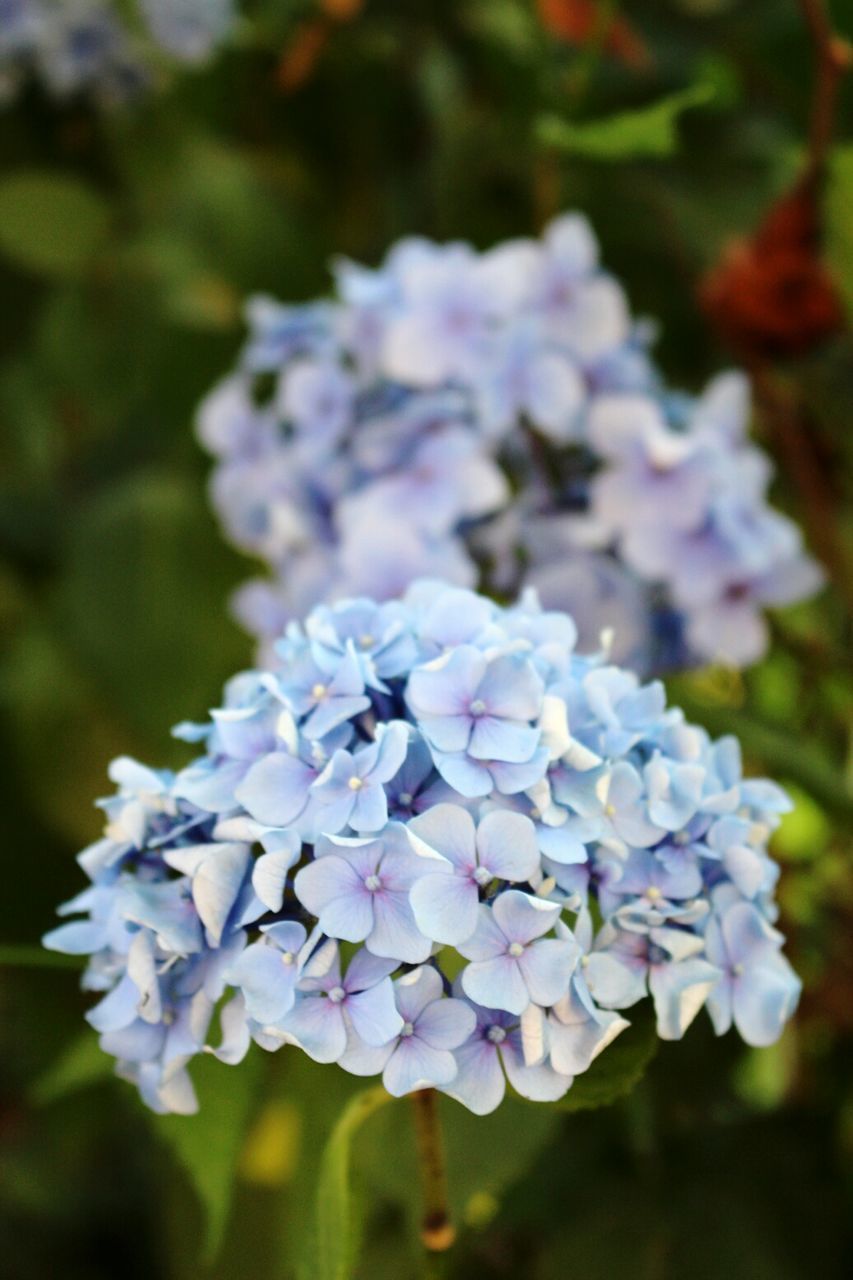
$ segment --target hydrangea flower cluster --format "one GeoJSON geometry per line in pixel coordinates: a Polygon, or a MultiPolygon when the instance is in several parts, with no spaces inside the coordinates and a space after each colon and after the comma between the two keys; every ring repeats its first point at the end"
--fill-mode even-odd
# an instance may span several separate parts
{"type": "Polygon", "coordinates": [[[232,27],[235,17],[233,0],[138,0],[136,19],[132,22],[111,0],[4,0],[0,6],[0,101],[11,98],[28,74],[36,74],[51,94],[60,99],[87,92],[105,103],[123,102],[133,97],[150,82],[154,63],[163,55],[181,63],[197,65],[207,60],[232,27]]]}
{"type": "Polygon", "coordinates": [[[205,749],[176,775],[121,759],[111,767],[117,795],[103,802],[107,831],[79,860],[91,884],[60,911],[74,917],[44,938],[49,948],[90,957],[83,985],[102,997],[87,1016],[119,1068],[154,1109],[191,1112],[196,1104],[187,1064],[201,1051],[237,1064],[254,1041],[269,1051],[289,1045],[358,1075],[379,1075],[393,1096],[433,1085],[482,1115],[498,1107],[508,1084],[527,1099],[556,1101],[629,1024],[623,1013],[651,994],[660,1038],[677,1040],[705,1005],[719,1034],[733,1025],[752,1046],[773,1042],[796,1005],[800,984],[782,953],[773,896],[778,870],[765,845],[789,801],[776,784],[743,779],[736,740],[713,740],[666,704],[662,686],[575,650],[576,628],[567,614],[542,610],[531,592],[507,609],[462,588],[422,579],[397,602],[356,599],[318,608],[278,642],[276,668],[237,675],[208,724],[177,726],[176,735],[205,749]]]}
{"type": "Polygon", "coordinates": [[[699,399],[666,390],[648,354],[650,326],[632,322],[623,289],[600,265],[597,243],[585,219],[571,213],[552,222],[539,241],[517,239],[480,254],[468,245],[406,238],[394,246],[378,271],[337,261],[334,299],[289,307],[258,297],[248,304],[250,335],[236,370],[203,403],[199,418],[200,439],[218,460],[212,479],[212,500],[231,541],[266,562],[273,576],[246,584],[234,602],[240,620],[265,642],[319,601],[360,592],[391,599],[418,575],[434,575],[511,599],[524,584],[536,585],[545,603],[583,619],[582,640],[593,647],[605,625],[617,636],[614,657],[649,672],[716,659],[742,666],[761,656],[767,643],[762,607],[798,600],[813,591],[821,578],[792,523],[766,505],[770,464],[746,439],[750,402],[746,380],[737,372],[720,376],[699,399]]]}

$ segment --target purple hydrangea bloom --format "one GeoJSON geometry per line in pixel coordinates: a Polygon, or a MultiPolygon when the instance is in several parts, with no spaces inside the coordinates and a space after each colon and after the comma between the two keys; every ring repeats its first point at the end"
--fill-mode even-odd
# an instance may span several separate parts
{"type": "Polygon", "coordinates": [[[49,93],[60,100],[84,94],[100,106],[113,107],[133,100],[157,83],[156,73],[165,53],[174,63],[197,65],[209,59],[215,47],[226,38],[235,21],[234,0],[138,0],[140,27],[137,31],[133,15],[122,14],[109,0],[5,0],[0,13],[0,104],[14,94],[29,75],[37,76],[49,93]]]}
{"type": "Polygon", "coordinates": [[[667,704],[663,688],[608,663],[601,652],[577,652],[578,629],[566,615],[544,611],[530,592],[509,608],[434,580],[415,582],[402,599],[379,604],[364,597],[324,606],[276,640],[273,669],[240,674],[206,725],[181,724],[176,732],[197,755],[176,775],[121,758],[110,767],[117,794],[102,802],[106,831],[78,859],[90,884],[60,910],[63,920],[44,940],[47,947],[88,958],[83,984],[100,998],[88,1016],[105,1050],[155,1111],[195,1109],[190,1063],[204,1051],[233,1066],[255,1043],[272,1052],[286,1045],[360,1075],[379,1075],[393,1095],[439,1087],[480,1115],[498,1107],[507,1086],[536,1101],[558,1099],[629,1024],[625,1012],[650,995],[661,1039],[679,1038],[705,1004],[719,1034],[733,1024],[749,1044],[769,1044],[794,1009],[800,986],[781,950],[773,893],[778,872],[766,845],[789,801],[773,782],[743,779],[737,742],[711,739],[667,704]],[[329,700],[314,695],[312,680],[330,688],[345,673],[329,700]]]}
{"type": "MultiPolygon", "coordinates": [[[[332,300],[287,308],[262,297],[248,303],[249,340],[234,372],[202,403],[199,436],[216,459],[211,496],[229,539],[267,563],[270,580],[247,583],[234,599],[239,619],[260,639],[263,662],[281,625],[319,603],[361,593],[386,602],[403,593],[415,578],[431,576],[508,597],[533,584],[547,605],[575,614],[586,650],[603,646],[615,661],[649,672],[685,668],[713,660],[748,666],[767,646],[766,610],[799,601],[818,589],[822,574],[804,550],[799,529],[768,505],[769,463],[748,439],[749,389],[743,374],[722,373],[697,397],[669,389],[648,354],[653,325],[632,319],[622,288],[602,267],[594,232],[579,214],[555,218],[539,240],[516,239],[480,254],[464,242],[440,245],[419,237],[398,242],[377,270],[338,261],[332,300]]],[[[454,748],[439,748],[452,756],[453,784],[490,787],[498,778],[471,768],[454,748]]],[[[504,770],[506,789],[527,784],[519,770],[504,770]]]]}

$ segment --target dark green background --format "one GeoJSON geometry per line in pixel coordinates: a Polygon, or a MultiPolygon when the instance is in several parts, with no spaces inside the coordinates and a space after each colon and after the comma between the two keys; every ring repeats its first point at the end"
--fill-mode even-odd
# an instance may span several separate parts
{"type": "MultiPolygon", "coordinates": [[[[177,78],[133,108],[104,116],[80,101],[57,107],[34,84],[0,114],[0,769],[3,888],[0,944],[34,944],[81,881],[72,853],[99,833],[92,798],[106,791],[105,763],[121,751],[164,765],[185,758],[167,731],[176,720],[202,716],[228,675],[251,661],[251,644],[226,617],[225,600],[248,566],[223,544],[204,498],[207,465],[190,432],[195,404],[232,361],[241,339],[240,300],[253,289],[296,300],[323,291],[333,251],[376,262],[391,240],[408,231],[488,243],[534,230],[562,207],[585,210],[600,235],[605,261],[626,283],[635,311],[661,320],[659,358],[668,376],[693,390],[732,357],[714,341],[696,300],[696,283],[732,235],[748,233],[797,170],[807,129],[813,62],[794,0],[649,0],[621,5],[650,52],[645,69],[552,38],[522,0],[370,0],[347,22],[308,1],[246,6],[255,20],[209,70],[177,78]],[[714,98],[685,114],[672,156],[604,161],[545,151],[533,141],[543,112],[582,122],[644,105],[696,83],[714,85],[714,98]],[[280,67],[317,20],[327,27],[324,49],[300,86],[284,92],[280,67]],[[53,216],[28,217],[34,184],[53,216]]],[[[848,1227],[853,1127],[850,1044],[853,1023],[850,625],[853,356],[844,333],[775,372],[808,406],[807,446],[824,488],[808,510],[769,420],[756,428],[780,469],[773,500],[841,547],[835,579],[817,601],[777,620],[773,656],[744,678],[718,672],[673,682],[671,692],[714,729],[742,732],[750,765],[792,784],[800,806],[777,838],[789,951],[806,984],[801,1014],[778,1047],[758,1053],[713,1037],[703,1017],[683,1044],[663,1047],[640,1087],[612,1108],[569,1115],[513,1103],[486,1121],[449,1109],[454,1204],[464,1231],[450,1275],[484,1277],[781,1280],[850,1275],[848,1227]]],[[[84,1004],[73,972],[9,963],[0,968],[0,1265],[9,1280],[177,1280],[201,1274],[202,1212],[172,1147],[201,1149],[211,1168],[237,1163],[235,1198],[215,1277],[289,1276],[305,1235],[319,1148],[353,1081],[293,1054],[205,1072],[206,1130],[180,1118],[151,1124],[127,1086],[102,1080],[73,1091],[44,1075],[79,1037],[84,1004]]],[[[358,1275],[394,1279],[420,1274],[411,1225],[412,1155],[405,1102],[394,1104],[365,1126],[355,1157],[364,1254],[358,1275]]],[[[830,258],[844,296],[853,298],[853,135],[849,87],[842,99],[827,212],[830,258]]],[[[853,14],[837,3],[836,20],[853,28],[853,14]]]]}

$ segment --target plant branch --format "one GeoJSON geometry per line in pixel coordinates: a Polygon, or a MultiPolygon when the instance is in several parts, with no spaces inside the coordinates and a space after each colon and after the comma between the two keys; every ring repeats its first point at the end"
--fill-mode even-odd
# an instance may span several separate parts
{"type": "Polygon", "coordinates": [[[415,1132],[423,1195],[423,1212],[421,1238],[425,1248],[431,1253],[441,1253],[453,1246],[456,1236],[449,1212],[445,1152],[435,1089],[423,1089],[411,1095],[414,1112],[415,1132]]]}
{"type": "Polygon", "coordinates": [[[834,129],[839,86],[842,75],[853,65],[853,49],[847,40],[834,31],[826,0],[797,0],[814,47],[816,58],[816,77],[812,101],[807,172],[810,179],[818,179],[823,173],[834,129]]]}

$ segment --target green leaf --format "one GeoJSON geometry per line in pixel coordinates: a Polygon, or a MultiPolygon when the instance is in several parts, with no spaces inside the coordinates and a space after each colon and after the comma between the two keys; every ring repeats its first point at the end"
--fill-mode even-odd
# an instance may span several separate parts
{"type": "Polygon", "coordinates": [[[20,267],[50,277],[77,276],[86,268],[104,238],[109,220],[108,207],[98,194],[76,178],[35,170],[21,170],[8,176],[0,182],[0,249],[20,267]]]}
{"type": "Polygon", "coordinates": [[[586,1072],[577,1077],[565,1098],[558,1104],[561,1110],[575,1112],[609,1105],[631,1092],[639,1082],[656,1052],[658,1041],[651,1001],[645,1001],[631,1013],[631,1024],[593,1062],[586,1072]]]}
{"type": "Polygon", "coordinates": [[[853,206],[853,144],[838,147],[834,150],[831,161],[825,202],[826,242],[826,253],[848,308],[853,308],[853,220],[850,216],[850,211],[853,206]]]}
{"type": "MultiPolygon", "coordinates": [[[[135,747],[127,732],[91,678],[81,673],[80,664],[56,628],[35,617],[30,624],[19,627],[0,668],[0,699],[10,707],[15,756],[23,768],[23,781],[30,799],[52,827],[77,846],[94,838],[103,821],[93,809],[93,796],[103,793],[106,765],[110,758],[135,747]],[[51,741],[64,767],[49,774],[41,766],[45,741],[51,741]]],[[[64,964],[75,959],[44,951],[42,964],[64,964]]]]}
{"type": "Polygon", "coordinates": [[[163,741],[174,718],[198,715],[215,699],[224,680],[247,660],[248,644],[227,617],[225,603],[229,580],[229,560],[217,537],[198,487],[176,475],[139,471],[126,480],[108,486],[66,522],[67,569],[58,594],[58,625],[82,668],[91,675],[100,698],[124,717],[129,729],[155,744],[163,741]],[[121,643],[116,643],[116,628],[121,630],[121,643]]]}
{"type": "Polygon", "coordinates": [[[832,839],[832,825],[823,810],[808,793],[789,783],[787,789],[794,806],[792,811],[784,815],[780,826],[773,836],[772,848],[774,853],[789,861],[808,862],[813,861],[825,854],[832,839]]]}
{"type": "Polygon", "coordinates": [[[152,1116],[154,1127],[169,1146],[186,1173],[205,1212],[206,1226],[203,1248],[205,1258],[208,1262],[214,1259],[223,1241],[232,1199],[236,1169],[250,1123],[260,1075],[261,1061],[257,1052],[249,1055],[235,1070],[207,1056],[193,1063],[191,1070],[199,1104],[198,1114],[191,1116],[152,1116]]]}
{"type": "Polygon", "coordinates": [[[541,116],[536,127],[537,138],[542,144],[598,160],[615,161],[643,157],[667,157],[676,150],[678,140],[676,126],[678,119],[685,110],[708,102],[715,94],[714,86],[707,83],[702,83],[671,95],[649,106],[619,113],[603,119],[581,122],[572,122],[555,115],[541,116]]]}
{"type": "Polygon", "coordinates": [[[101,1048],[96,1033],[87,1030],[70,1044],[55,1062],[32,1085],[30,1096],[34,1105],[41,1106],[52,1103],[81,1088],[112,1078],[114,1062],[101,1048]]]}
{"type": "Polygon", "coordinates": [[[358,1129],[377,1110],[392,1100],[384,1087],[378,1086],[360,1093],[349,1101],[329,1138],[321,1163],[316,1196],[316,1252],[313,1262],[312,1273],[316,1280],[348,1280],[352,1273],[352,1263],[356,1250],[353,1234],[353,1220],[349,1168],[352,1140],[358,1129]]]}

